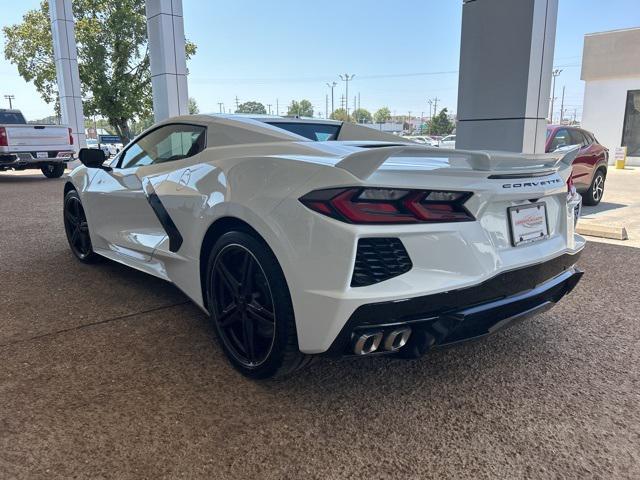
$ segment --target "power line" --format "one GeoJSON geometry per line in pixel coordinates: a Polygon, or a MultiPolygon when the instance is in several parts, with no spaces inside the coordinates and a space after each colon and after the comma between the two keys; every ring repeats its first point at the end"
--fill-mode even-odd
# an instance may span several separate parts
{"type": "MultiPolygon", "coordinates": [[[[254,84],[264,84],[289,82],[290,83],[320,82],[324,80],[324,76],[308,77],[293,77],[285,78],[281,77],[231,78],[218,78],[190,76],[190,82],[201,83],[217,83],[221,84],[228,83],[241,84],[239,83],[254,84]]],[[[458,74],[459,70],[445,70],[441,71],[417,72],[382,74],[358,75],[359,79],[366,80],[386,79],[412,77],[428,76],[449,75],[458,74]]],[[[576,63],[574,64],[565,64],[555,65],[554,68],[563,68],[580,67],[582,64],[576,63]]]]}

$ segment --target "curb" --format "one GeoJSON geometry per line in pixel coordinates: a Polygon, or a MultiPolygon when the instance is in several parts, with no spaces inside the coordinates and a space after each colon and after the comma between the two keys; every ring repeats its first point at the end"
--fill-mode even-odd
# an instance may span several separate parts
{"type": "Polygon", "coordinates": [[[591,236],[619,240],[627,240],[628,238],[627,232],[625,226],[604,225],[596,223],[589,223],[588,221],[580,220],[577,225],[576,232],[581,235],[591,236]]]}

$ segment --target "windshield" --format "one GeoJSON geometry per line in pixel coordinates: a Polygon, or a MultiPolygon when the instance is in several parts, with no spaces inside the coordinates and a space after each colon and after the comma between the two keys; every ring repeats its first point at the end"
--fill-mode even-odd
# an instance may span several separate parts
{"type": "Polygon", "coordinates": [[[275,127],[283,129],[314,141],[323,141],[336,140],[340,129],[340,125],[307,123],[297,122],[264,122],[275,127]]]}
{"type": "Polygon", "coordinates": [[[4,112],[0,111],[0,124],[26,124],[26,120],[20,112],[4,112]]]}

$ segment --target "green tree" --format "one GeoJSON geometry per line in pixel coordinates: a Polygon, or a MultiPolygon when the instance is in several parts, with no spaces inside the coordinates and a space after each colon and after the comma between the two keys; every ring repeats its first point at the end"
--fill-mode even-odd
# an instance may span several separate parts
{"type": "Polygon", "coordinates": [[[428,123],[427,131],[431,134],[436,135],[447,135],[451,133],[455,127],[455,124],[449,119],[448,114],[447,108],[443,108],[438,115],[434,116],[428,123]]]}
{"type": "Polygon", "coordinates": [[[188,100],[188,110],[189,114],[194,115],[199,113],[199,108],[196,101],[194,97],[189,97],[188,100]]]}
{"type": "Polygon", "coordinates": [[[362,108],[355,110],[352,115],[353,121],[357,123],[372,123],[373,118],[371,113],[367,110],[362,108]]]}
{"type": "MultiPolygon", "coordinates": [[[[73,5],[79,69],[85,114],[89,116],[98,115],[107,119],[125,143],[131,138],[130,126],[132,122],[151,115],[152,101],[145,9],[145,0],[74,0],[73,5]]],[[[53,53],[48,0],[43,0],[38,9],[30,10],[24,15],[21,23],[4,27],[5,45],[5,58],[17,66],[18,72],[25,81],[32,82],[45,102],[55,104],[55,109],[59,112],[55,66],[53,53]]],[[[187,41],[186,48],[187,59],[196,53],[196,45],[187,41]]]]}
{"type": "Polygon", "coordinates": [[[266,114],[266,108],[262,103],[254,101],[249,101],[239,105],[235,113],[256,114],[266,114]]]}
{"type": "Polygon", "coordinates": [[[350,117],[347,114],[346,110],[343,108],[339,108],[335,110],[334,111],[330,116],[331,119],[345,122],[346,121],[351,121],[350,117]]]}
{"type": "Polygon", "coordinates": [[[289,104],[287,115],[291,116],[308,117],[313,117],[314,110],[312,105],[309,100],[304,99],[299,102],[294,100],[289,104]]]}
{"type": "Polygon", "coordinates": [[[391,120],[391,113],[388,107],[383,107],[381,108],[375,112],[374,117],[374,122],[380,124],[385,123],[391,120]]]}

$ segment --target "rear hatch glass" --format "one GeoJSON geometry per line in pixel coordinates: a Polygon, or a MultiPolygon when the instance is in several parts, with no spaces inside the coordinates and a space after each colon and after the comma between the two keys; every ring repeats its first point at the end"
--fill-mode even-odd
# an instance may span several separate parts
{"type": "Polygon", "coordinates": [[[336,140],[340,129],[340,125],[293,122],[264,122],[275,127],[283,129],[295,134],[299,135],[314,141],[325,141],[336,140]]]}

